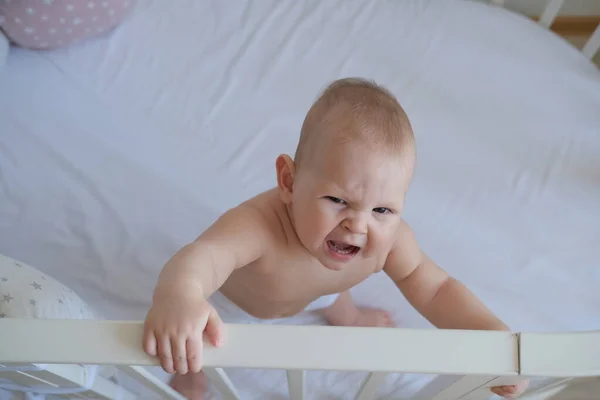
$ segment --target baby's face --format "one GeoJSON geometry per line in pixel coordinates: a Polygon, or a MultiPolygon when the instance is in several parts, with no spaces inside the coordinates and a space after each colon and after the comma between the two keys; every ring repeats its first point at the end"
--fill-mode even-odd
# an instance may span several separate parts
{"type": "Polygon", "coordinates": [[[350,263],[359,262],[366,259],[381,259],[387,255],[393,243],[400,222],[406,194],[412,175],[412,161],[370,150],[359,144],[344,144],[329,152],[323,151],[321,155],[315,157],[315,163],[299,172],[295,181],[291,208],[292,216],[297,235],[307,250],[327,268],[334,270],[340,270],[350,263]]]}

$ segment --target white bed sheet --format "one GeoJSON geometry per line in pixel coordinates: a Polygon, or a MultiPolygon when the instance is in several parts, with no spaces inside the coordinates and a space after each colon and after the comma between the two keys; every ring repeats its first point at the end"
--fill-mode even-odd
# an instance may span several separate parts
{"type": "MultiPolygon", "coordinates": [[[[113,33],[69,49],[43,53],[14,50],[0,76],[0,253],[25,261],[70,286],[108,319],[143,319],[161,266],[178,248],[193,239],[224,210],[275,184],[274,159],[281,152],[293,153],[303,116],[320,89],[330,80],[346,76],[368,76],[392,89],[406,109],[417,134],[419,155],[417,171],[405,214],[426,251],[441,265],[464,282],[515,330],[584,330],[600,328],[600,71],[567,43],[523,17],[471,1],[242,1],[238,2],[146,0],[139,5],[130,19],[113,33]]],[[[358,303],[391,309],[400,327],[431,326],[413,310],[385,277],[379,274],[353,290],[358,303]]],[[[286,397],[285,376],[282,371],[234,371],[233,378],[245,395],[277,399],[286,397]]],[[[314,398],[348,398],[359,386],[358,374],[310,372],[308,387],[314,398]]],[[[427,379],[416,375],[393,375],[382,394],[408,399],[427,379]]],[[[297,317],[297,323],[323,323],[312,315],[297,317]]]]}

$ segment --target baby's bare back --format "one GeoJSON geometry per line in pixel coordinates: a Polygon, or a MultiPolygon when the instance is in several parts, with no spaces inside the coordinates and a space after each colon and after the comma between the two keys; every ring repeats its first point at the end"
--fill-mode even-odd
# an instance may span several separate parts
{"type": "Polygon", "coordinates": [[[383,266],[374,261],[361,263],[360,265],[349,264],[347,269],[335,271],[324,268],[307,252],[299,241],[295,233],[284,204],[278,199],[276,190],[270,190],[244,203],[241,207],[252,207],[258,210],[264,217],[268,227],[272,231],[271,240],[267,247],[269,251],[262,257],[253,263],[234,271],[221,287],[220,291],[233,302],[246,312],[258,318],[267,319],[285,317],[294,315],[305,309],[307,305],[321,296],[345,291],[364,280],[372,274],[381,270],[383,266]]]}

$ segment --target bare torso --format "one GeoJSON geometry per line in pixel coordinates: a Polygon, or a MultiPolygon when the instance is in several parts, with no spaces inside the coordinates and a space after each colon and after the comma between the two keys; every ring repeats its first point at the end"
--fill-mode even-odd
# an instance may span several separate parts
{"type": "Polygon", "coordinates": [[[305,250],[296,235],[284,204],[280,201],[275,189],[261,194],[247,201],[243,206],[251,206],[259,210],[263,214],[273,233],[269,253],[250,265],[234,271],[220,289],[223,294],[247,313],[261,319],[268,319],[292,316],[304,310],[307,305],[323,295],[339,293],[349,289],[382,269],[384,260],[372,260],[338,271],[326,269],[305,250]]]}

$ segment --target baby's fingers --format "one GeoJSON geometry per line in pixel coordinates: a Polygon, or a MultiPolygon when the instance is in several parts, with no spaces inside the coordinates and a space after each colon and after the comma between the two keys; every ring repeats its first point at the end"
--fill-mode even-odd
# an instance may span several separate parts
{"type": "Polygon", "coordinates": [[[209,314],[205,330],[211,342],[215,346],[220,346],[222,341],[223,329],[223,323],[220,317],[216,311],[212,309],[209,314]]]}
{"type": "Polygon", "coordinates": [[[157,341],[154,332],[148,329],[146,329],[144,333],[144,341],[143,339],[144,350],[147,354],[153,357],[157,355],[157,341]]]}
{"type": "Polygon", "coordinates": [[[182,375],[188,373],[188,364],[186,352],[186,338],[181,338],[173,337],[171,341],[171,346],[173,354],[174,367],[177,373],[182,375]]]}
{"type": "Polygon", "coordinates": [[[195,373],[199,372],[202,367],[202,337],[189,337],[186,344],[188,366],[190,372],[195,373]]]}
{"type": "Polygon", "coordinates": [[[385,312],[385,322],[387,327],[395,327],[395,324],[391,313],[387,312],[385,312]]]}
{"type": "Polygon", "coordinates": [[[169,336],[163,335],[158,338],[158,353],[160,358],[161,364],[163,368],[167,373],[172,374],[175,372],[173,366],[173,357],[171,347],[171,342],[169,336]]]}

